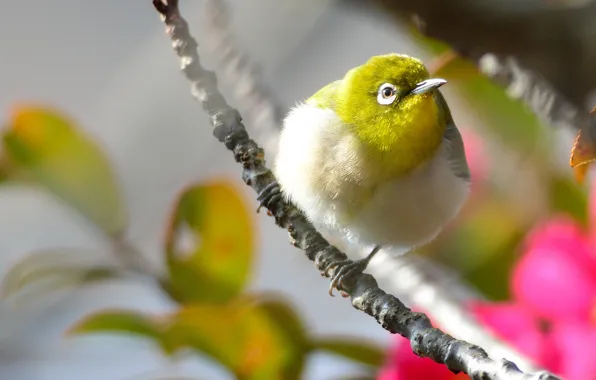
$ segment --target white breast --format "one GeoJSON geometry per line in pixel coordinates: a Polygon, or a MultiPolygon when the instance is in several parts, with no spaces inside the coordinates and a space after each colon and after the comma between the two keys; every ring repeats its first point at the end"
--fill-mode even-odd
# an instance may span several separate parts
{"type": "Polygon", "coordinates": [[[401,251],[424,244],[433,239],[441,230],[460,210],[467,197],[469,187],[467,182],[454,175],[447,160],[447,146],[443,143],[436,156],[406,178],[391,180],[369,186],[375,177],[374,167],[367,166],[365,156],[358,141],[346,129],[333,111],[321,109],[304,103],[291,111],[284,122],[275,169],[278,180],[288,198],[304,211],[317,228],[341,233],[350,240],[361,245],[380,245],[386,248],[397,248],[401,251]]]}

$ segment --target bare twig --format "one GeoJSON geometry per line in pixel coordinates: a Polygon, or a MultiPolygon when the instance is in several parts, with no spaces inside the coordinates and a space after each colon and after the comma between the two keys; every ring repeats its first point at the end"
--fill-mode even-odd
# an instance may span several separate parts
{"type": "MultiPolygon", "coordinates": [[[[513,362],[505,360],[498,362],[491,359],[482,348],[454,338],[433,327],[425,314],[412,312],[398,299],[380,289],[372,275],[362,274],[342,284],[342,289],[349,294],[354,307],[372,316],[388,331],[408,338],[415,353],[446,365],[451,371],[458,372],[463,371],[475,379],[536,379],[553,380],[558,378],[546,372],[531,374],[522,373],[513,362]]],[[[273,173],[265,166],[264,151],[248,136],[238,111],[229,106],[217,87],[217,80],[214,73],[203,68],[200,63],[195,39],[190,35],[187,23],[180,14],[177,0],[168,0],[167,5],[160,0],[153,0],[153,4],[162,17],[174,49],[182,63],[182,71],[191,84],[191,92],[211,119],[215,137],[234,153],[235,159],[243,165],[242,179],[258,193],[276,181],[273,173]]],[[[308,258],[315,263],[319,271],[324,271],[330,264],[346,260],[347,256],[325,240],[307,220],[303,214],[292,205],[281,199],[268,204],[268,209],[274,216],[277,225],[288,230],[296,246],[304,250],[308,258]]]]}
{"type": "Polygon", "coordinates": [[[235,45],[229,22],[230,17],[228,8],[224,0],[208,0],[206,4],[207,22],[209,34],[208,43],[217,60],[225,79],[234,91],[234,96],[238,99],[240,106],[240,112],[244,115],[245,123],[257,133],[256,140],[260,141],[271,157],[276,155],[281,122],[283,118],[283,112],[278,104],[272,100],[269,89],[264,86],[259,70],[251,62],[249,56],[235,45]]]}

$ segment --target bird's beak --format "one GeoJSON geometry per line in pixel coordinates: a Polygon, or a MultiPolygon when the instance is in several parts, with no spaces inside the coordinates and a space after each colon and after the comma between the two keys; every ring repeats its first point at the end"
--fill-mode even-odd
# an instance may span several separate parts
{"type": "Polygon", "coordinates": [[[409,93],[417,95],[419,94],[423,94],[433,89],[438,88],[443,85],[447,83],[447,81],[443,79],[439,78],[431,78],[433,79],[428,79],[421,82],[417,84],[415,88],[409,93]]]}

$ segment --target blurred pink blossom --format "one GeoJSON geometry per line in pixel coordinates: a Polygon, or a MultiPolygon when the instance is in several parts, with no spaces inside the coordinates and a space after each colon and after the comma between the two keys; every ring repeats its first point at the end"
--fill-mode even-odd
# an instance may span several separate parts
{"type": "Polygon", "coordinates": [[[593,254],[594,250],[588,237],[572,219],[565,217],[557,217],[544,224],[537,226],[528,236],[525,247],[525,252],[514,268],[512,276],[512,290],[514,298],[531,309],[537,316],[551,320],[566,321],[588,321],[596,299],[596,259],[593,254]]]}
{"type": "Polygon", "coordinates": [[[592,238],[571,218],[559,216],[535,227],[526,237],[522,256],[513,269],[511,285],[514,300],[507,303],[477,303],[471,306],[478,318],[498,336],[532,359],[539,365],[570,380],[592,380],[596,371],[596,326],[593,313],[596,305],[596,256],[592,238]]]}
{"type": "Polygon", "coordinates": [[[470,308],[478,320],[480,322],[489,328],[493,333],[509,343],[527,357],[539,365],[553,369],[553,359],[555,359],[552,354],[555,350],[554,343],[546,333],[542,330],[540,321],[536,317],[530,310],[521,304],[505,302],[501,303],[486,303],[476,302],[470,305],[470,308]]]}
{"type": "MultiPolygon", "coordinates": [[[[498,303],[474,302],[468,306],[477,319],[497,336],[510,344],[537,364],[569,380],[592,380],[596,371],[596,273],[595,238],[586,232],[572,219],[560,216],[537,226],[528,235],[524,243],[522,255],[513,269],[511,280],[512,300],[498,303]]],[[[422,359],[412,353],[407,340],[398,337],[387,364],[379,374],[378,380],[425,379],[454,379],[457,377],[443,366],[426,359],[422,359]]],[[[596,220],[596,210],[593,216],[596,220]]]]}
{"type": "Polygon", "coordinates": [[[464,148],[466,157],[470,171],[472,182],[472,195],[476,194],[479,190],[487,177],[487,173],[489,169],[489,160],[483,138],[472,129],[468,128],[461,128],[462,138],[464,142],[464,148]]]}
{"type": "Polygon", "coordinates": [[[533,361],[539,366],[559,375],[568,380],[593,380],[596,369],[596,325],[587,321],[569,321],[545,320],[531,314],[523,304],[505,303],[487,304],[477,304],[472,307],[481,322],[486,326],[497,336],[510,344],[533,361]]]}
{"type": "Polygon", "coordinates": [[[559,373],[567,380],[593,380],[596,373],[596,333],[596,329],[593,324],[583,323],[563,323],[559,324],[555,323],[553,327],[552,336],[558,349],[560,360],[560,369],[559,373]]]}

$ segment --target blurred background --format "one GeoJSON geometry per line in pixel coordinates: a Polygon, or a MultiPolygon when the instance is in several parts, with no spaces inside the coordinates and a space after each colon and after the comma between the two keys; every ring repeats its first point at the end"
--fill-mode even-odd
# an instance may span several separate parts
{"type": "MultiPolygon", "coordinates": [[[[240,169],[229,152],[213,138],[208,118],[192,99],[161,22],[149,1],[23,0],[6,5],[0,15],[0,108],[4,139],[1,152],[0,221],[0,257],[5,297],[0,303],[0,378],[9,380],[92,379],[228,379],[235,378],[372,379],[434,379],[432,362],[417,367],[406,346],[340,297],[330,299],[327,284],[300,251],[288,245],[288,235],[263,213],[256,214],[255,194],[240,181],[240,169]],[[264,291],[278,298],[251,315],[254,327],[236,326],[234,297],[264,291]],[[81,323],[89,314],[121,309],[136,313],[108,315],[81,323]],[[66,334],[77,323],[79,334],[66,334]]],[[[204,66],[217,69],[223,94],[244,113],[249,133],[266,147],[269,162],[273,159],[280,117],[293,105],[373,55],[398,52],[420,57],[434,74],[450,81],[443,91],[463,135],[474,181],[472,197],[457,220],[433,243],[401,262],[385,256],[369,269],[385,289],[404,298],[409,305],[428,312],[434,321],[454,336],[493,345],[486,350],[496,354],[507,348],[516,358],[574,379],[596,372],[590,358],[596,345],[594,302],[596,291],[595,227],[590,208],[590,177],[569,168],[569,155],[577,130],[572,127],[556,127],[532,111],[534,103],[515,100],[515,75],[493,81],[476,69],[489,52],[504,60],[509,57],[553,87],[556,101],[544,100],[547,118],[563,99],[576,113],[565,119],[577,129],[586,123],[596,87],[595,7],[593,1],[452,1],[228,0],[224,15],[219,1],[181,1],[181,9],[199,43],[204,66]],[[251,59],[233,61],[234,49],[251,59]],[[251,81],[263,84],[257,91],[251,81]]]]}

